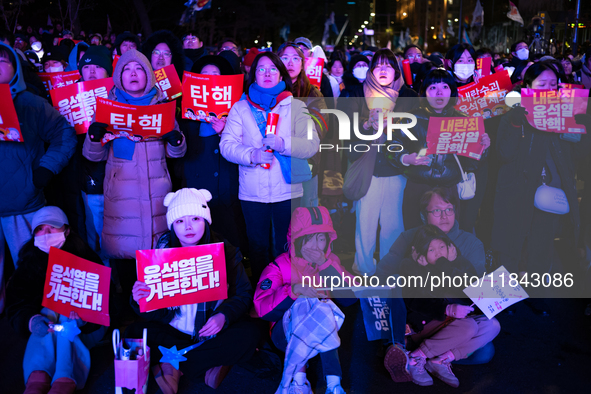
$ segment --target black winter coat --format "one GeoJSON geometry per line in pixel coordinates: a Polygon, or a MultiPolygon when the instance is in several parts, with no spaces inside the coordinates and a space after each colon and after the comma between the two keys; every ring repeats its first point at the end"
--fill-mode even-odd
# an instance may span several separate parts
{"type": "MultiPolygon", "coordinates": [[[[21,335],[26,338],[30,335],[29,320],[43,309],[42,305],[44,288],[48,263],[48,254],[34,246],[34,237],[22,247],[19,253],[18,267],[8,283],[6,291],[7,306],[6,311],[8,318],[13,328],[21,335]]],[[[82,258],[98,264],[103,264],[98,255],[74,232],[70,233],[61,249],[82,258]]],[[[80,329],[84,333],[90,333],[101,327],[97,324],[87,323],[80,329]]]]}

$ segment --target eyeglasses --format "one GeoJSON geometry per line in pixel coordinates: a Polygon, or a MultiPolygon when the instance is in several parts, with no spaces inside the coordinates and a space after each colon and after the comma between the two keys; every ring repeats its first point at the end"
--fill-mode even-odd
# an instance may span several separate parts
{"type": "Polygon", "coordinates": [[[274,67],[267,68],[263,67],[259,67],[256,69],[256,73],[260,75],[263,75],[267,73],[267,72],[272,75],[274,75],[278,73],[279,72],[278,68],[274,67]]]}
{"type": "Polygon", "coordinates": [[[301,57],[297,56],[292,57],[284,56],[280,59],[286,64],[290,62],[288,61],[292,61],[295,65],[295,63],[301,63],[302,61],[301,57]]]}
{"type": "Polygon", "coordinates": [[[168,58],[172,56],[172,53],[169,51],[167,51],[153,50],[152,54],[158,56],[162,55],[164,57],[168,58]]]}
{"type": "Polygon", "coordinates": [[[231,51],[237,53],[238,51],[238,49],[236,47],[224,46],[220,48],[220,52],[223,51],[231,51]]]}
{"type": "Polygon", "coordinates": [[[197,37],[189,36],[188,36],[184,38],[184,41],[193,42],[197,41],[197,37]]]}
{"type": "Polygon", "coordinates": [[[431,213],[434,217],[441,217],[443,212],[444,214],[445,212],[445,217],[450,216],[455,213],[453,212],[455,211],[453,207],[452,207],[441,210],[442,209],[435,209],[431,211],[427,211],[427,213],[431,213]]]}

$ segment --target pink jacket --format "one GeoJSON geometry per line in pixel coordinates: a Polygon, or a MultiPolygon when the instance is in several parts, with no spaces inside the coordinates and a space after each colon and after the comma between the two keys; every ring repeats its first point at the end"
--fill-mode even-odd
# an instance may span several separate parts
{"type": "Polygon", "coordinates": [[[255,291],[254,304],[257,314],[265,320],[275,322],[282,318],[284,313],[289,309],[297,297],[292,291],[292,284],[302,283],[302,276],[316,277],[316,283],[318,283],[323,271],[332,267],[338,274],[353,277],[350,273],[343,268],[338,257],[331,250],[332,243],[337,237],[328,210],[324,207],[300,208],[294,211],[288,231],[287,238],[289,245],[289,251],[280,255],[276,260],[268,265],[263,271],[255,291]],[[304,259],[296,256],[294,241],[305,235],[323,232],[329,234],[330,242],[326,254],[327,261],[319,266],[314,266],[304,259]]]}

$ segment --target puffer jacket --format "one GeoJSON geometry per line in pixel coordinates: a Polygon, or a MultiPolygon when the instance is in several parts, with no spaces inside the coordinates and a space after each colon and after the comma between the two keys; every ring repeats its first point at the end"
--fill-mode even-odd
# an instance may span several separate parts
{"type": "MultiPolygon", "coordinates": [[[[416,183],[427,184],[432,187],[447,187],[455,185],[462,180],[462,174],[453,154],[433,155],[433,159],[430,166],[406,166],[401,163],[403,155],[417,153],[422,149],[427,147],[427,136],[429,120],[432,117],[464,117],[465,115],[451,106],[446,108],[440,113],[434,112],[430,106],[425,104],[415,111],[410,111],[417,117],[417,124],[411,130],[412,134],[417,138],[417,141],[412,141],[399,130],[393,133],[393,143],[397,143],[403,146],[404,150],[394,153],[389,153],[388,156],[392,164],[399,168],[403,168],[409,180],[416,183]]],[[[464,172],[475,171],[478,161],[466,157],[458,156],[464,172]]]]}
{"type": "Polygon", "coordinates": [[[74,154],[77,141],[74,129],[46,100],[27,91],[22,72],[20,56],[8,46],[0,43],[1,48],[8,51],[12,51],[17,63],[14,77],[9,85],[24,142],[0,142],[0,197],[0,216],[6,216],[19,215],[33,212],[43,207],[46,201],[42,190],[34,187],[32,174],[35,169],[43,167],[51,171],[54,175],[60,173],[74,154]]]}
{"type": "Polygon", "coordinates": [[[276,322],[282,318],[284,314],[298,297],[292,292],[292,284],[302,283],[302,276],[316,277],[315,284],[321,277],[335,275],[353,278],[351,274],[344,269],[339,259],[331,250],[332,244],[337,238],[328,210],[324,207],[307,208],[299,207],[293,213],[287,236],[289,247],[288,252],[282,254],[273,262],[268,265],[263,271],[255,291],[254,304],[258,316],[267,321],[276,322]],[[327,261],[319,266],[310,263],[302,257],[297,257],[296,253],[295,240],[306,235],[316,233],[328,233],[330,240],[325,256],[327,261]]]}
{"type": "MultiPolygon", "coordinates": [[[[274,158],[268,170],[256,165],[251,164],[250,158],[253,151],[262,147],[263,138],[247,100],[244,95],[243,98],[233,106],[228,116],[226,125],[221,137],[220,147],[222,155],[229,161],[240,165],[239,170],[239,200],[266,203],[272,203],[284,201],[303,196],[303,188],[301,184],[288,184],[283,177],[279,162],[274,158]]],[[[317,153],[319,148],[319,139],[315,127],[311,140],[307,137],[308,110],[300,100],[294,100],[291,96],[282,100],[270,111],[279,114],[279,119],[276,134],[284,140],[285,150],[281,155],[303,159],[309,159],[317,153]],[[295,111],[294,120],[296,124],[292,125],[292,110],[295,111]]],[[[267,112],[255,108],[255,110],[263,112],[263,117],[267,118],[267,112]]]]}
{"type": "MultiPolygon", "coordinates": [[[[135,258],[136,250],[153,249],[161,235],[167,231],[166,208],[163,204],[164,197],[172,190],[172,184],[166,163],[166,157],[176,158],[184,156],[186,149],[184,137],[181,145],[175,147],[162,140],[151,140],[136,143],[132,159],[128,160],[115,157],[113,152],[112,141],[102,146],[101,142],[92,142],[88,136],[84,140],[83,155],[91,161],[107,161],[104,183],[104,223],[102,235],[102,248],[109,258],[135,258]]],[[[109,99],[117,101],[116,88],[122,89],[121,82],[121,73],[125,65],[131,61],[140,61],[144,69],[148,70],[148,82],[145,93],[149,92],[155,83],[154,73],[147,59],[137,51],[127,51],[118,62],[113,75],[115,86],[109,94],[109,99]]],[[[159,92],[152,101],[151,105],[158,104],[162,97],[159,92]]],[[[175,130],[179,129],[175,121],[175,130]]]]}

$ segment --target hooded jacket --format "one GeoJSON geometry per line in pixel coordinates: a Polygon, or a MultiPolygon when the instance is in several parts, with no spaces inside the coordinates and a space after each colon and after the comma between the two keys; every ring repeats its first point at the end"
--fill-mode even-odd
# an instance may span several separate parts
{"type": "MultiPolygon", "coordinates": [[[[115,157],[112,148],[112,141],[103,146],[100,142],[92,142],[87,134],[84,142],[83,155],[91,161],[107,161],[104,183],[104,223],[102,235],[102,248],[110,258],[135,258],[135,251],[142,249],[153,249],[161,235],[167,231],[166,210],[163,204],[164,197],[173,189],[166,163],[166,157],[180,158],[186,153],[186,142],[184,138],[180,146],[175,147],[162,140],[149,140],[136,143],[132,159],[128,160],[115,157]]],[[[116,90],[123,90],[121,75],[125,65],[133,61],[140,63],[146,72],[147,82],[144,95],[148,94],[155,85],[155,76],[148,59],[136,50],[129,50],[119,59],[113,74],[114,87],[109,94],[109,99],[118,101],[116,90]]],[[[150,105],[158,104],[163,97],[159,90],[150,105]]],[[[175,121],[175,130],[179,129],[175,121]]]]}
{"type": "Polygon", "coordinates": [[[335,275],[353,278],[351,274],[344,269],[339,259],[332,251],[332,243],[338,238],[328,211],[324,206],[308,208],[298,207],[293,213],[287,236],[289,250],[279,256],[263,270],[255,291],[254,304],[257,313],[262,319],[273,322],[278,322],[298,297],[292,292],[292,285],[302,283],[302,276],[317,277],[313,283],[318,283],[318,278],[335,275]],[[297,257],[295,242],[298,238],[314,233],[327,233],[330,238],[325,256],[326,262],[318,266],[309,262],[301,257],[297,257]]]}
{"type": "Polygon", "coordinates": [[[171,64],[174,66],[180,79],[182,80],[184,69],[185,71],[186,66],[184,50],[181,41],[171,32],[167,30],[161,30],[150,35],[142,46],[141,51],[149,61],[151,58],[152,52],[159,43],[164,43],[169,47],[172,54],[171,64]]]}
{"type": "Polygon", "coordinates": [[[74,71],[78,69],[78,62],[80,58],[79,54],[84,51],[85,52],[89,49],[89,45],[84,42],[79,42],[81,43],[76,44],[69,54],[68,62],[68,66],[66,67],[65,71],[74,71]]]}
{"type": "Polygon", "coordinates": [[[21,68],[21,59],[12,48],[0,43],[1,48],[11,52],[16,60],[15,74],[9,85],[24,142],[0,142],[0,165],[2,169],[0,177],[0,216],[20,215],[36,211],[45,205],[45,198],[42,190],[36,188],[33,183],[33,171],[40,167],[46,168],[54,174],[58,174],[66,165],[74,153],[77,141],[74,129],[46,100],[27,91],[21,68]],[[44,144],[48,144],[47,150],[44,144]]]}

